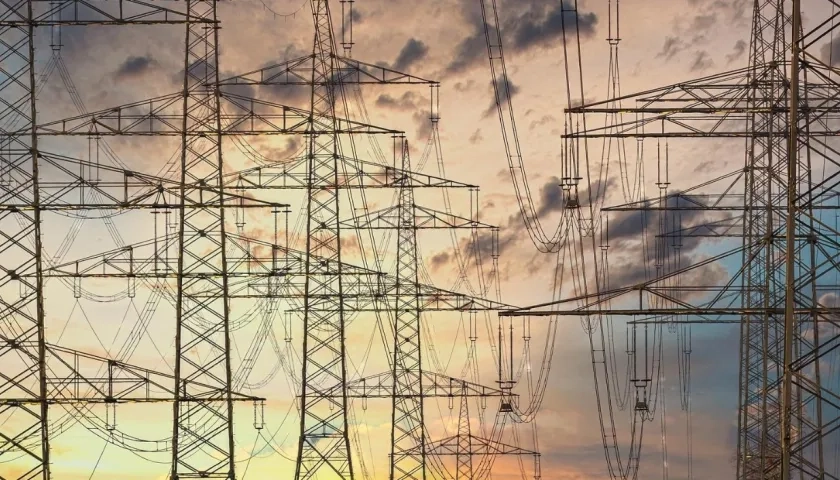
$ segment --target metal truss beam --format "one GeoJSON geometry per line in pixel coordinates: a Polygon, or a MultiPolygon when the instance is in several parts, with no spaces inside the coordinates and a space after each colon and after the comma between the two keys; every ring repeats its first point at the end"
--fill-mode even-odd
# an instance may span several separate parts
{"type": "Polygon", "coordinates": [[[413,221],[411,227],[405,227],[401,222],[404,208],[400,205],[389,207],[361,216],[342,221],[343,225],[348,228],[371,229],[375,230],[384,229],[402,229],[406,228],[419,229],[498,229],[498,227],[467,218],[414,204],[413,208],[413,221]]]}
{"type": "Polygon", "coordinates": [[[142,0],[117,0],[99,1],[77,0],[19,0],[14,2],[4,3],[0,8],[0,28],[6,27],[17,28],[56,26],[128,25],[170,25],[183,24],[188,21],[212,24],[208,19],[191,17],[188,12],[176,10],[142,0]],[[25,15],[26,5],[32,3],[32,16],[25,15]]]}
{"type": "MultiPolygon", "coordinates": [[[[38,183],[41,198],[40,207],[41,211],[71,211],[113,209],[125,210],[146,209],[180,209],[182,193],[186,193],[184,209],[220,208],[225,203],[241,208],[260,208],[265,209],[288,208],[288,205],[263,201],[224,191],[220,193],[219,188],[194,181],[187,192],[182,192],[181,185],[178,181],[47,152],[39,151],[38,156],[39,169],[45,177],[44,171],[49,172],[49,180],[41,179],[38,183]],[[95,178],[89,173],[95,171],[95,178]]],[[[20,198],[19,193],[22,189],[33,188],[32,182],[24,174],[21,163],[9,163],[0,166],[0,177],[12,181],[7,185],[0,186],[0,211],[12,211],[31,210],[31,204],[20,198]]]]}
{"type": "MultiPolygon", "coordinates": [[[[422,380],[420,389],[416,391],[396,393],[394,391],[394,372],[387,372],[351,381],[346,384],[346,393],[349,398],[362,399],[389,399],[395,395],[402,398],[458,398],[462,397],[477,398],[510,398],[511,394],[500,389],[486,386],[436,373],[418,370],[417,374],[422,380]]],[[[338,396],[342,394],[340,385],[333,385],[324,390],[324,395],[338,396]]]]}
{"type": "MultiPolygon", "coordinates": [[[[476,186],[425,174],[342,156],[338,157],[339,166],[334,187],[340,189],[363,188],[477,188],[476,186]]],[[[299,157],[271,165],[259,166],[226,175],[225,186],[239,190],[307,189],[306,157],[299,157]]]]}
{"type": "MultiPolygon", "coordinates": [[[[49,404],[108,403],[148,403],[173,402],[175,398],[175,377],[171,374],[159,372],[127,363],[47,343],[45,348],[47,356],[47,395],[49,404]]],[[[227,392],[220,390],[215,386],[198,383],[189,387],[203,392],[202,396],[208,400],[219,401],[226,399],[227,392]]],[[[38,403],[39,399],[23,398],[3,398],[0,402],[0,406],[38,403]]],[[[233,393],[232,401],[260,401],[264,398],[237,393],[233,393]]]]}
{"type": "MultiPolygon", "coordinates": [[[[439,82],[425,79],[406,73],[397,71],[383,66],[371,64],[333,54],[331,58],[333,70],[333,76],[326,78],[318,78],[317,74],[314,85],[354,84],[359,85],[371,84],[375,85],[390,84],[402,84],[439,86],[439,82]]],[[[269,86],[290,85],[313,86],[313,64],[314,54],[308,55],[222,80],[221,85],[254,85],[269,86]]]]}
{"type": "MultiPolygon", "coordinates": [[[[391,135],[403,133],[396,130],[382,128],[342,118],[333,118],[324,112],[309,113],[309,111],[230,92],[218,91],[218,101],[223,113],[219,113],[221,135],[251,136],[268,135],[306,134],[323,135],[332,133],[347,134],[384,134],[391,135]]],[[[166,95],[38,125],[37,132],[40,136],[89,135],[109,136],[120,135],[153,136],[182,136],[184,132],[182,122],[184,115],[181,109],[184,98],[183,92],[166,95]]],[[[199,83],[190,86],[188,97],[190,101],[186,114],[190,121],[189,135],[218,135],[211,125],[200,123],[204,114],[199,83]]],[[[23,134],[22,130],[12,135],[23,134]]]]}
{"type": "MultiPolygon", "coordinates": [[[[227,232],[228,276],[230,280],[229,295],[233,298],[271,297],[276,298],[300,298],[304,297],[306,256],[305,252],[227,232]],[[277,287],[281,284],[290,288],[280,291],[277,287]]],[[[169,236],[162,238],[152,239],[90,256],[45,267],[43,276],[47,278],[63,278],[81,280],[89,278],[136,279],[144,280],[163,279],[177,279],[177,236],[169,236]]],[[[396,279],[393,275],[345,263],[338,269],[338,264],[319,257],[313,257],[317,261],[324,260],[325,275],[338,276],[340,270],[346,284],[345,307],[353,311],[373,311],[396,308],[396,279]]],[[[424,308],[440,311],[513,310],[513,306],[442,289],[428,284],[417,283],[418,297],[424,308]]],[[[201,277],[201,272],[185,273],[186,277],[201,277]]],[[[218,233],[208,235],[212,241],[218,242],[218,233]]]]}

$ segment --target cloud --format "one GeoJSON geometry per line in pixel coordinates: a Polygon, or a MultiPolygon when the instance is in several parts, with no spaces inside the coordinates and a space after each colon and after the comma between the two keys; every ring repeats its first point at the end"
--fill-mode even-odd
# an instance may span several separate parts
{"type": "MultiPolygon", "coordinates": [[[[463,239],[460,247],[469,262],[474,262],[476,252],[483,258],[490,258],[494,251],[504,257],[506,252],[514,255],[519,254],[516,261],[527,270],[532,273],[550,264],[541,262],[539,253],[532,252],[529,247],[526,255],[522,256],[521,244],[530,242],[525,225],[518,207],[514,206],[514,211],[500,227],[497,240],[494,240],[492,232],[488,230],[482,230],[474,237],[463,239]],[[498,248],[494,250],[493,241],[498,241],[498,248]]],[[[544,218],[565,208],[567,201],[567,195],[560,186],[561,180],[557,177],[552,175],[540,188],[535,207],[538,218],[544,218]]],[[[605,186],[612,185],[612,181],[605,182],[595,182],[592,187],[593,195],[592,201],[598,201],[605,191],[605,186]]],[[[589,202],[589,190],[584,189],[579,192],[579,197],[584,204],[589,202]]],[[[438,261],[454,261],[454,254],[447,257],[440,257],[438,261]]],[[[507,170],[502,170],[498,176],[507,176],[507,170]]],[[[440,264],[432,264],[439,268],[440,264]]]]}
{"type": "Polygon", "coordinates": [[[747,42],[742,39],[740,39],[734,44],[732,53],[731,53],[726,56],[727,64],[729,64],[736,60],[740,59],[746,51],[747,47],[747,42]]]}
{"type": "Polygon", "coordinates": [[[365,18],[361,12],[358,8],[354,8],[351,13],[351,17],[354,24],[361,24],[365,18]]]}
{"type": "Polygon", "coordinates": [[[432,256],[429,260],[432,270],[437,270],[442,267],[446,265],[449,261],[451,256],[449,252],[445,251],[436,254],[432,256]]]}
{"type": "Polygon", "coordinates": [[[308,108],[311,102],[311,88],[306,86],[296,85],[259,85],[260,98],[289,106],[301,108],[308,108]]]}
{"type": "MultiPolygon", "coordinates": [[[[622,252],[622,258],[612,265],[610,283],[611,288],[633,285],[653,278],[656,271],[656,243],[662,241],[656,237],[662,233],[660,222],[664,221],[664,232],[671,232],[709,222],[708,213],[701,210],[683,210],[678,217],[668,215],[662,216],[660,211],[627,211],[615,212],[609,215],[608,234],[608,242],[612,251],[622,252]]],[[[694,265],[702,253],[700,248],[706,240],[699,237],[681,237],[679,252],[674,249],[674,242],[670,237],[666,237],[663,245],[672,260],[671,265],[694,265]],[[674,256],[676,251],[679,256],[679,260],[674,256]]],[[[726,271],[720,263],[713,263],[683,276],[683,284],[691,284],[695,281],[706,284],[716,284],[712,279],[725,279],[726,271]]],[[[691,203],[681,197],[672,197],[667,204],[672,207],[688,207],[691,203]]]]}
{"type": "Polygon", "coordinates": [[[669,36],[665,38],[665,42],[661,50],[657,55],[657,58],[663,58],[667,61],[670,60],[679,53],[684,50],[687,46],[679,37],[669,36]]]}
{"type": "MultiPolygon", "coordinates": [[[[515,94],[519,93],[520,88],[513,83],[504,73],[495,79],[493,91],[498,92],[498,97],[501,101],[501,106],[506,106],[515,94]]],[[[497,108],[496,100],[493,100],[484,112],[482,117],[485,118],[489,116],[495,112],[497,108]]]]}
{"type": "Polygon", "coordinates": [[[540,191],[540,205],[537,211],[538,217],[542,217],[549,213],[562,210],[565,204],[565,199],[562,188],[560,186],[561,181],[558,177],[552,176],[543,186],[540,191]]]}
{"type": "Polygon", "coordinates": [[[432,131],[432,127],[430,117],[431,112],[428,109],[417,111],[412,115],[412,119],[413,119],[417,128],[415,132],[416,139],[426,139],[430,138],[432,131]]]}
{"type": "Polygon", "coordinates": [[[398,71],[404,71],[426,57],[429,51],[429,47],[423,42],[411,37],[403,47],[399,53],[391,68],[398,71]]]}
{"type": "MultiPolygon", "coordinates": [[[[203,59],[197,59],[188,66],[187,70],[190,74],[190,81],[191,83],[203,81],[215,73],[216,69],[216,65],[203,59]]],[[[182,67],[178,72],[171,77],[171,82],[179,87],[182,87],[184,79],[185,71],[182,67]]],[[[224,78],[220,71],[219,78],[224,78]]]]}
{"type": "Polygon", "coordinates": [[[717,13],[709,13],[707,14],[703,14],[697,15],[693,18],[692,23],[690,28],[692,32],[697,33],[704,33],[717,23],[717,13]]]}
{"type": "Polygon", "coordinates": [[[375,102],[376,107],[385,108],[398,111],[414,111],[418,109],[418,96],[415,92],[408,91],[398,98],[393,97],[389,94],[382,94],[378,96],[375,102]]]}
{"type": "Polygon", "coordinates": [[[530,122],[529,127],[530,130],[534,130],[538,127],[546,126],[544,125],[557,121],[557,118],[551,115],[544,115],[538,120],[534,120],[530,122]]]}
{"type": "Polygon", "coordinates": [[[119,80],[122,80],[134,78],[142,76],[157,66],[157,62],[151,57],[147,55],[145,56],[130,56],[118,67],[114,73],[114,77],[119,80]]]}
{"type": "Polygon", "coordinates": [[[548,46],[562,37],[564,31],[571,33],[577,31],[584,37],[593,36],[598,19],[594,13],[581,13],[575,15],[573,6],[564,0],[549,10],[540,12],[533,9],[525,12],[522,16],[512,20],[514,48],[524,50],[537,46],[548,46]]]}
{"type": "Polygon", "coordinates": [[[690,71],[695,72],[701,72],[706,70],[711,67],[714,63],[707,51],[703,50],[695,53],[694,58],[690,67],[690,71]]]}
{"type": "MultiPolygon", "coordinates": [[[[583,39],[593,38],[598,21],[597,15],[590,12],[581,12],[576,15],[573,6],[566,0],[556,4],[534,0],[529,0],[515,8],[499,9],[499,22],[503,39],[511,39],[505,42],[506,51],[519,53],[536,48],[543,48],[560,44],[564,30],[568,36],[578,31],[583,39]]],[[[470,69],[486,57],[487,50],[484,24],[479,10],[474,6],[474,2],[466,2],[463,15],[468,19],[469,34],[455,47],[455,54],[445,69],[446,74],[458,74],[470,69]]],[[[492,31],[491,38],[495,38],[496,32],[492,31]]]]}

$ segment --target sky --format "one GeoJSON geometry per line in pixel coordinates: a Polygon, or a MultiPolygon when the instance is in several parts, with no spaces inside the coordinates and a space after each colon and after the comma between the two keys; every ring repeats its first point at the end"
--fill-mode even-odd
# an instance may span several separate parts
{"type": "MultiPolygon", "coordinates": [[[[424,173],[437,174],[436,164],[443,159],[448,178],[480,186],[479,207],[481,221],[501,227],[499,276],[503,302],[520,307],[552,300],[557,256],[539,252],[528,237],[517,208],[493,98],[492,81],[477,0],[355,0],[353,58],[440,81],[440,153],[423,156],[431,131],[428,119],[429,92],[426,87],[364,87],[362,95],[371,123],[406,131],[414,164],[425,163],[424,173]]],[[[566,72],[559,20],[566,1],[502,0],[498,2],[513,102],[527,174],[540,220],[550,232],[560,220],[563,199],[558,183],[566,93],[566,72]]],[[[747,0],[626,0],[621,3],[621,92],[630,93],[747,65],[751,2],[747,0]]],[[[183,79],[182,27],[64,28],[61,54],[87,111],[94,111],[177,91],[183,79]]],[[[560,480],[609,478],[601,443],[587,336],[576,318],[559,319],[543,405],[536,417],[543,478],[560,480]]],[[[733,474],[737,407],[738,332],[736,327],[716,326],[693,329],[691,404],[693,478],[727,478],[733,474]]],[[[220,4],[220,70],[225,77],[306,55],[311,48],[312,28],[309,4],[298,0],[247,0],[220,4]]],[[[297,422],[285,369],[294,369],[300,326],[292,326],[292,342],[284,344],[285,326],[274,325],[283,357],[264,349],[253,376],[269,378],[268,385],[253,392],[268,397],[264,431],[254,432],[251,405],[236,406],[238,478],[284,478],[293,471],[297,422]]],[[[53,285],[47,294],[48,338],[71,348],[105,354],[128,339],[128,330],[151,297],[144,285],[133,299],[107,303],[76,300],[64,285],[53,285]]],[[[107,445],[80,425],[70,425],[54,440],[54,479],[166,478],[167,453],[132,454],[107,445]]],[[[667,466],[668,479],[688,478],[686,416],[680,407],[676,335],[666,331],[663,359],[665,394],[654,422],[646,424],[640,478],[659,478],[667,466]]],[[[683,189],[738,168],[745,154],[740,143],[676,141],[669,145],[671,189],[683,189]]],[[[607,1],[579,1],[583,98],[587,101],[605,98],[609,63],[607,1]]],[[[386,478],[389,428],[386,402],[371,407],[354,406],[354,424],[371,478],[386,478]]],[[[466,358],[466,319],[457,313],[425,314],[441,366],[449,376],[459,376],[466,358]]],[[[637,282],[641,271],[639,225],[633,219],[615,218],[611,228],[611,285],[637,282]]],[[[373,318],[361,315],[347,328],[353,377],[387,369],[373,318]]],[[[164,371],[171,368],[171,305],[159,308],[130,362],[164,371]]],[[[177,139],[128,138],[108,141],[132,169],[156,174],[177,147],[177,139]]],[[[425,267],[436,286],[447,289],[458,282],[451,240],[445,232],[421,232],[418,239],[425,267]]],[[[169,406],[119,406],[118,421],[126,434],[165,441],[171,424],[169,406]]],[[[64,118],[78,113],[59,78],[53,76],[40,96],[42,121],[64,118]]],[[[115,247],[112,237],[100,222],[91,219],[64,257],[68,260],[115,247]]],[[[280,161],[299,153],[300,141],[283,136],[248,139],[266,157],[280,161]]],[[[126,214],[114,220],[127,243],[151,238],[152,221],[145,212],[126,214]]],[[[443,399],[429,406],[429,430],[432,437],[452,433],[458,418],[443,399]]],[[[308,95],[299,88],[259,88],[251,93],[282,104],[304,106],[308,95]]],[[[545,360],[546,323],[533,319],[529,370],[536,374],[545,360]]],[[[476,347],[481,381],[493,385],[496,373],[483,324],[476,347]]],[[[71,228],[72,219],[53,217],[46,229],[47,251],[57,251],[71,228]]],[[[87,159],[90,144],[86,139],[48,140],[43,147],[87,159]]],[[[646,194],[656,194],[656,145],[646,142],[643,183],[646,194]]],[[[606,175],[605,204],[623,204],[616,168],[606,175]]],[[[366,139],[357,141],[358,158],[373,158],[380,147],[390,160],[389,138],[375,145],[366,139]]],[[[253,162],[228,143],[226,170],[231,171],[253,166],[253,162]]],[[[257,326],[250,323],[235,333],[237,365],[257,326]]],[[[270,220],[251,217],[244,233],[258,237],[273,234],[270,220]]],[[[516,461],[500,459],[493,478],[519,478],[516,461]]],[[[619,443],[627,451],[629,412],[617,412],[619,443]]],[[[703,244],[686,253],[692,261],[726,248],[721,244],[703,244]]],[[[94,280],[86,287],[103,295],[122,291],[125,286],[94,280]]],[[[299,206],[302,197],[296,192],[270,192],[266,198],[299,206]]],[[[470,196],[452,192],[454,209],[469,216],[470,196]]],[[[418,192],[418,199],[442,210],[440,192],[418,192]]],[[[367,200],[371,208],[383,208],[392,197],[375,191],[367,200]]],[[[39,67],[49,59],[48,34],[41,32],[39,67]]],[[[524,448],[533,448],[531,425],[519,426],[524,448]]],[[[347,248],[349,262],[359,261],[364,245],[347,248]]],[[[516,362],[523,361],[521,331],[517,331],[516,362]]],[[[624,328],[616,328],[617,344],[624,345],[624,328]]],[[[459,232],[456,242],[469,246],[469,239],[459,232]]],[[[53,407],[54,417],[62,416],[61,407],[53,407]]],[[[494,405],[484,414],[492,418],[494,405]]]]}

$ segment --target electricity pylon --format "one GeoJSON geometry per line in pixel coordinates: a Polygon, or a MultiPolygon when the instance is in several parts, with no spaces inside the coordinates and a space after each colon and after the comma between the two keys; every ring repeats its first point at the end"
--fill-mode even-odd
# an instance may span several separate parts
{"type": "Polygon", "coordinates": [[[43,3],[22,0],[0,7],[2,45],[0,56],[14,61],[2,69],[7,80],[0,85],[0,92],[4,99],[0,114],[6,123],[0,137],[3,181],[0,221],[3,236],[0,260],[0,296],[3,340],[0,350],[4,374],[0,389],[3,393],[2,410],[7,417],[0,440],[0,456],[22,459],[20,479],[50,478],[48,423],[49,388],[46,363],[47,349],[44,332],[45,317],[43,269],[45,261],[42,243],[42,209],[36,92],[35,28],[68,25],[124,25],[183,24],[189,19],[188,13],[129,0],[109,5],[95,5],[79,0],[68,0],[43,3]],[[9,204],[24,204],[24,209],[9,204]]]}
{"type": "Polygon", "coordinates": [[[219,51],[216,0],[186,0],[190,17],[202,20],[187,22],[183,89],[180,175],[181,205],[179,209],[176,308],[176,351],[175,374],[177,387],[173,415],[171,479],[206,478],[235,479],[231,357],[229,275],[226,244],[226,214],[223,179],[221,106],[219,90],[219,51]],[[192,386],[197,382],[213,384],[228,395],[224,400],[208,399],[199,388],[192,386]],[[188,198],[197,195],[220,205],[187,210],[188,198]],[[210,134],[199,133],[200,127],[208,128],[210,134]]]}
{"type": "Polygon", "coordinates": [[[437,83],[409,75],[343,58],[337,52],[329,4],[326,0],[313,0],[311,4],[315,27],[313,55],[239,76],[223,84],[237,84],[308,85],[311,89],[311,114],[334,119],[333,129],[318,135],[307,131],[307,167],[306,174],[307,201],[305,213],[307,220],[307,270],[304,300],[304,336],[300,436],[295,479],[308,479],[318,474],[345,479],[354,477],[348,432],[346,395],[326,395],[322,386],[345,385],[347,379],[345,365],[345,299],[342,272],[340,206],[338,183],[339,161],[342,157],[336,106],[344,103],[344,84],[414,84],[433,85],[437,83]],[[330,265],[338,265],[338,271],[330,271],[330,265]],[[381,71],[382,77],[372,76],[375,71],[381,71]],[[325,260],[315,262],[316,256],[325,260]]]}
{"type": "MultiPolygon", "coordinates": [[[[390,372],[352,381],[349,395],[355,398],[360,390],[363,399],[375,397],[390,383],[391,413],[391,446],[389,479],[425,479],[427,475],[427,436],[423,406],[425,398],[437,397],[442,390],[451,395],[451,387],[463,381],[426,371],[423,367],[421,341],[421,314],[424,310],[418,284],[419,257],[417,251],[417,231],[429,229],[467,229],[475,233],[480,229],[490,229],[495,232],[497,228],[477,221],[438,211],[416,203],[410,177],[406,175],[395,181],[398,192],[396,205],[342,222],[347,226],[358,229],[397,230],[396,301],[392,312],[393,346],[390,372]]],[[[408,142],[403,139],[399,149],[402,172],[411,172],[408,142]]],[[[502,397],[503,391],[495,389],[482,389],[476,385],[470,387],[482,391],[481,397],[502,397]]],[[[469,312],[487,309],[477,303],[469,312]]],[[[482,301],[491,308],[502,306],[493,302],[482,301]]]]}
{"type": "MultiPolygon", "coordinates": [[[[840,413],[833,400],[840,393],[832,382],[826,381],[820,363],[840,342],[835,320],[840,310],[830,297],[836,269],[837,231],[824,218],[826,211],[837,211],[836,151],[832,146],[840,105],[840,91],[834,69],[815,51],[817,42],[832,39],[837,25],[824,15],[818,0],[808,29],[802,28],[801,1],[759,0],[754,1],[749,67],[621,97],[622,111],[634,115],[634,120],[601,128],[588,128],[568,135],[572,138],[630,137],[635,138],[742,138],[747,142],[744,167],[689,191],[606,209],[614,211],[653,210],[671,212],[702,211],[718,217],[713,221],[684,228],[678,223],[667,235],[741,239],[741,246],[639,284],[595,293],[515,312],[510,315],[606,315],[643,316],[637,323],[668,321],[719,322],[736,321],[741,324],[738,457],[736,478],[834,478],[827,470],[840,413]],[[730,275],[723,285],[675,287],[671,281],[717,263],[730,275]],[[826,162],[824,179],[814,170],[819,162],[826,162]]],[[[609,100],[571,108],[573,114],[589,116],[619,113],[609,100]]]]}

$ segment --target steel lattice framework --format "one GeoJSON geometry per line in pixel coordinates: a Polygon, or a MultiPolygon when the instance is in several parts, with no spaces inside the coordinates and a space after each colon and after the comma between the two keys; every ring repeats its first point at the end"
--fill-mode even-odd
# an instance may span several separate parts
{"type": "MultiPolygon", "coordinates": [[[[301,425],[295,479],[312,479],[322,467],[340,478],[352,478],[353,471],[348,430],[346,397],[328,397],[321,394],[318,385],[338,383],[344,384],[346,380],[345,322],[344,287],[342,279],[338,189],[328,188],[336,183],[337,159],[340,150],[335,125],[333,131],[320,135],[310,134],[307,139],[308,172],[306,214],[307,219],[306,272],[304,306],[304,333],[301,396],[301,425]],[[339,265],[335,273],[328,271],[331,262],[339,265]],[[325,304],[323,310],[314,308],[319,303],[325,304]],[[315,255],[323,257],[324,261],[314,261],[315,255]]],[[[311,112],[335,118],[336,96],[341,94],[331,80],[335,47],[329,8],[326,1],[312,1],[312,10],[315,22],[314,52],[312,62],[311,112]]]]}
{"type": "MultiPolygon", "coordinates": [[[[131,0],[90,3],[82,0],[23,1],[0,8],[0,31],[3,41],[0,71],[9,78],[0,84],[2,166],[0,192],[2,338],[0,388],[0,410],[14,420],[0,425],[0,456],[29,462],[20,479],[50,479],[48,404],[104,403],[109,410],[124,402],[172,402],[171,479],[206,478],[235,479],[233,401],[261,402],[262,398],[237,393],[257,359],[251,353],[233,377],[231,361],[232,302],[290,300],[290,313],[302,313],[304,334],[300,405],[301,419],[296,478],[353,477],[347,415],[348,398],[388,398],[392,400],[391,478],[427,478],[427,433],[424,427],[423,400],[432,397],[465,398],[510,397],[510,392],[482,386],[422,369],[420,312],[476,312],[514,307],[418,282],[417,229],[492,229],[497,240],[496,227],[414,204],[414,188],[461,188],[476,192],[478,187],[411,171],[406,142],[402,150],[402,168],[382,166],[343,155],[340,135],[402,133],[351,120],[338,113],[347,84],[401,84],[431,86],[433,110],[439,83],[337,55],[328,1],[311,0],[315,31],[312,55],[227,79],[219,79],[219,27],[216,0],[186,0],[182,12],[131,0]],[[123,105],[46,123],[37,120],[34,28],[47,26],[172,24],[186,26],[182,91],[123,105]],[[162,291],[170,287],[176,326],[174,374],[162,373],[122,361],[79,352],[45,341],[43,283],[53,277],[78,290],[89,279],[122,279],[162,291]],[[70,261],[42,253],[42,212],[82,212],[92,210],[145,210],[174,217],[174,230],[147,240],[70,261]],[[39,138],[101,138],[123,136],[180,138],[178,161],[170,165],[172,177],[152,175],[41,150],[39,138]],[[306,249],[299,251],[271,242],[229,232],[230,209],[286,210],[289,206],[259,199],[259,192],[300,189],[306,191],[306,249]],[[344,318],[360,312],[387,312],[393,321],[393,353],[389,372],[347,383],[344,318]],[[230,173],[224,173],[223,138],[291,134],[307,138],[305,157],[230,173]],[[341,229],[398,230],[397,272],[395,276],[342,261],[341,229]],[[339,192],[365,188],[398,189],[398,205],[359,217],[343,218],[339,192]],[[237,93],[237,85],[304,85],[311,88],[310,109],[299,109],[237,93]],[[45,165],[51,170],[48,181],[38,169],[45,165]],[[95,180],[82,172],[96,169],[95,180]]],[[[493,439],[465,454],[487,457],[507,452],[493,439]]]]}
{"type": "Polygon", "coordinates": [[[749,64],[746,68],[573,108],[570,113],[581,116],[625,114],[633,120],[572,132],[568,138],[745,138],[746,147],[745,165],[739,170],[687,191],[606,209],[610,211],[717,212],[717,219],[687,228],[675,224],[665,237],[741,238],[741,246],[645,282],[521,310],[503,315],[599,315],[632,316],[635,323],[687,322],[696,323],[736,322],[741,324],[739,425],[737,478],[747,480],[762,478],[837,478],[828,471],[830,445],[838,440],[836,433],[840,420],[836,388],[822,376],[820,361],[840,344],[836,326],[838,306],[825,295],[834,289],[832,273],[836,271],[837,231],[821,217],[819,210],[836,210],[837,179],[836,123],[840,90],[833,67],[812,52],[817,42],[832,38],[836,23],[830,15],[810,20],[812,28],[802,28],[802,1],[758,0],[754,2],[749,64]],[[735,263],[740,263],[723,285],[691,287],[676,280],[713,264],[735,263]],[[815,170],[817,160],[826,164],[822,180],[815,170]]]}
{"type": "Polygon", "coordinates": [[[176,312],[176,356],[175,373],[177,389],[174,410],[172,479],[193,478],[235,478],[231,365],[229,283],[227,258],[222,163],[221,109],[218,85],[218,32],[216,13],[216,0],[202,1],[187,0],[188,13],[197,21],[188,21],[184,65],[183,116],[180,174],[181,199],[178,232],[178,252],[176,312]],[[206,398],[205,392],[192,386],[196,382],[211,384],[228,396],[222,401],[206,398]],[[186,210],[187,199],[199,195],[217,205],[186,210]]]}
{"type": "MultiPolygon", "coordinates": [[[[393,358],[390,372],[353,381],[346,395],[356,398],[391,396],[391,432],[390,479],[427,479],[429,453],[426,446],[429,441],[425,426],[424,399],[453,396],[453,389],[459,389],[463,398],[478,396],[485,400],[490,397],[509,397],[509,393],[497,388],[489,388],[474,384],[467,386],[465,381],[425,371],[423,367],[421,341],[421,313],[429,310],[422,304],[422,290],[418,288],[418,231],[432,229],[468,229],[475,234],[480,228],[493,231],[492,240],[497,243],[497,227],[419,205],[415,200],[411,177],[405,176],[396,181],[398,204],[354,219],[346,223],[356,228],[373,229],[393,229],[397,231],[397,279],[393,313],[393,358]],[[384,394],[389,385],[391,391],[384,394]]],[[[400,150],[401,172],[411,172],[408,142],[402,141],[400,150]]],[[[500,305],[482,300],[469,308],[471,314],[500,305]]]]}
{"type": "MultiPolygon", "coordinates": [[[[213,20],[190,17],[189,13],[132,1],[117,1],[104,6],[73,0],[40,3],[24,0],[4,5],[0,14],[0,34],[4,39],[1,57],[4,61],[3,74],[7,79],[0,87],[3,100],[0,116],[4,119],[2,165],[3,177],[9,180],[2,185],[2,213],[0,217],[3,232],[2,265],[2,328],[3,344],[0,348],[0,356],[4,362],[2,411],[9,417],[0,434],[0,453],[12,458],[21,457],[25,466],[18,477],[23,479],[50,478],[48,418],[48,406],[56,392],[54,379],[62,376],[48,372],[48,348],[44,335],[45,306],[43,297],[45,256],[42,244],[42,211],[49,208],[49,202],[42,202],[43,193],[39,170],[43,155],[39,148],[36,95],[35,48],[35,27],[70,25],[142,25],[200,23],[204,26],[213,20]]],[[[76,374],[74,382],[81,381],[76,369],[65,363],[76,374]]],[[[77,204],[77,208],[97,208],[77,204]]],[[[94,394],[93,399],[107,400],[94,394]]],[[[102,383],[89,378],[86,382],[102,383]]],[[[61,358],[54,353],[50,357],[61,358]]]]}
{"type": "MultiPolygon", "coordinates": [[[[418,283],[418,263],[413,188],[399,188],[397,256],[397,308],[394,313],[394,336],[392,374],[393,389],[392,393],[391,464],[390,479],[426,478],[425,465],[426,447],[425,443],[422,389],[423,389],[422,364],[420,344],[420,308],[418,291],[413,286],[418,283]],[[407,443],[409,447],[418,446],[420,455],[413,456],[400,453],[407,443]]],[[[404,142],[402,152],[402,170],[410,170],[408,144],[404,142]]]]}
{"type": "MultiPolygon", "coordinates": [[[[410,453],[408,447],[424,443],[422,408],[423,391],[420,364],[419,311],[439,308],[423,300],[427,295],[416,277],[417,266],[415,229],[420,228],[476,228],[477,222],[433,211],[416,212],[413,202],[404,203],[413,197],[412,190],[418,187],[471,187],[447,180],[413,173],[407,165],[372,175],[365,163],[344,157],[338,135],[342,133],[400,133],[372,127],[366,131],[341,130],[335,106],[343,104],[344,85],[385,84],[431,85],[433,97],[437,92],[437,83],[405,73],[341,57],[337,54],[328,1],[312,1],[312,8],[316,31],[312,55],[265,68],[222,81],[222,85],[305,85],[311,88],[311,111],[314,116],[336,119],[334,127],[324,126],[322,134],[312,135],[315,125],[308,129],[305,178],[301,178],[285,163],[281,169],[258,168],[229,177],[241,189],[286,188],[304,188],[307,192],[307,269],[303,311],[305,332],[300,443],[296,478],[310,478],[320,470],[331,472],[341,478],[353,478],[347,430],[347,399],[354,396],[346,380],[344,344],[344,315],[353,310],[340,271],[327,274],[323,270],[331,265],[341,265],[340,241],[342,228],[395,228],[402,239],[410,231],[411,241],[400,242],[395,290],[374,301],[373,309],[395,312],[395,347],[390,378],[392,405],[392,436],[398,443],[391,458],[390,478],[425,478],[425,454],[410,453]],[[401,201],[396,207],[361,218],[341,219],[339,193],[342,188],[399,188],[401,201]],[[404,310],[412,302],[416,308],[404,310]],[[405,372],[398,381],[397,371],[405,372]],[[411,365],[403,370],[396,365],[411,365]],[[411,217],[411,228],[405,223],[411,217]]],[[[480,300],[473,304],[443,306],[442,310],[495,308],[502,305],[480,300]]],[[[371,395],[363,379],[361,396],[368,399],[371,395]]],[[[373,388],[382,383],[371,382],[373,388]]]]}

